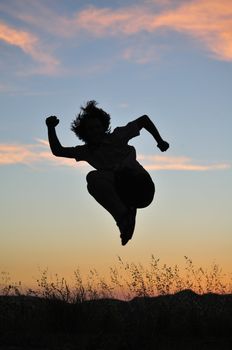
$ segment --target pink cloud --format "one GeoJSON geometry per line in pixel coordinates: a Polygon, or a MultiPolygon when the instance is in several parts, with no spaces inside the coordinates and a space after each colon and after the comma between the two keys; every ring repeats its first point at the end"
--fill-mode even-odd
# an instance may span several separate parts
{"type": "Polygon", "coordinates": [[[232,2],[229,0],[199,0],[195,1],[192,1],[188,3],[183,3],[183,5],[176,9],[159,15],[153,22],[154,28],[163,26],[177,31],[191,35],[201,41],[217,58],[230,61],[232,58],[232,2]]]}
{"type": "MultiPolygon", "coordinates": [[[[38,36],[48,33],[63,40],[76,38],[82,40],[85,34],[98,38],[113,36],[121,38],[131,36],[135,36],[141,33],[159,34],[163,32],[174,31],[193,38],[212,54],[215,58],[228,61],[232,61],[232,0],[194,0],[190,1],[170,0],[153,0],[142,2],[138,5],[117,8],[89,6],[75,13],[71,16],[66,13],[61,14],[46,4],[39,2],[33,2],[25,0],[21,2],[14,1],[14,6],[4,3],[0,3],[0,9],[8,15],[18,19],[37,31],[38,36]]],[[[29,31],[18,30],[0,21],[0,39],[19,48],[32,57],[34,61],[38,62],[37,73],[53,74],[58,72],[59,62],[53,55],[50,48],[45,48],[42,44],[42,40],[29,31]]],[[[141,36],[135,45],[129,45],[119,57],[127,60],[131,60],[137,63],[144,64],[157,59],[157,49],[145,43],[141,48],[141,36]]],[[[162,45],[159,49],[163,50],[162,45]]]]}
{"type": "Polygon", "coordinates": [[[228,163],[223,163],[201,164],[196,164],[191,158],[182,156],[176,157],[167,156],[161,155],[162,156],[144,155],[138,155],[138,159],[144,167],[148,170],[170,170],[193,171],[199,171],[218,170],[222,170],[231,168],[231,165],[228,163]]]}
{"type": "Polygon", "coordinates": [[[59,15],[55,10],[55,6],[49,7],[48,2],[47,3],[39,1],[24,0],[20,1],[16,0],[11,0],[11,2],[0,2],[0,11],[6,14],[11,17],[16,18],[25,24],[28,25],[35,30],[39,29],[39,33],[43,32],[52,34],[57,35],[61,37],[69,37],[72,32],[70,29],[70,19],[63,15],[59,15]]]}
{"type": "Polygon", "coordinates": [[[143,30],[147,31],[148,25],[151,21],[154,16],[146,7],[140,6],[136,6],[124,8],[115,9],[113,10],[109,8],[99,8],[92,6],[86,9],[81,11],[77,13],[73,24],[80,29],[84,30],[96,36],[115,35],[122,35],[120,34],[130,35],[135,34],[143,30]]]}
{"type": "Polygon", "coordinates": [[[0,144],[0,165],[23,164],[27,165],[31,165],[35,164],[42,163],[50,165],[61,165],[70,166],[74,167],[76,164],[79,168],[85,166],[84,162],[80,162],[76,163],[75,159],[60,158],[53,156],[49,148],[47,140],[38,139],[36,144],[0,144]]]}
{"type": "MultiPolygon", "coordinates": [[[[86,171],[90,169],[90,166],[85,162],[77,162],[73,159],[62,158],[53,156],[49,148],[48,142],[45,140],[38,139],[36,144],[0,144],[0,165],[23,164],[30,166],[36,164],[42,164],[64,166],[78,167],[86,171]]],[[[160,155],[162,156],[144,155],[138,155],[138,159],[147,170],[170,170],[193,171],[223,170],[231,168],[231,164],[227,163],[199,164],[196,164],[191,158],[185,157],[175,157],[160,155]]]]}
{"type": "Polygon", "coordinates": [[[183,4],[171,9],[167,8],[160,13],[155,12],[152,6],[145,6],[143,5],[117,9],[99,8],[92,6],[78,13],[73,24],[76,28],[84,30],[97,37],[113,35],[133,35],[142,32],[155,32],[159,29],[177,31],[186,35],[187,34],[197,39],[207,47],[217,58],[230,61],[232,57],[232,2],[229,0],[197,0],[195,1],[183,2],[183,4]]]}
{"type": "Polygon", "coordinates": [[[27,31],[23,31],[12,27],[0,21],[0,39],[9,45],[17,47],[21,49],[25,53],[30,56],[33,60],[40,64],[39,65],[34,72],[37,70],[38,73],[51,74],[55,73],[59,64],[58,60],[51,54],[47,48],[43,47],[38,37],[31,33],[27,31]]]}

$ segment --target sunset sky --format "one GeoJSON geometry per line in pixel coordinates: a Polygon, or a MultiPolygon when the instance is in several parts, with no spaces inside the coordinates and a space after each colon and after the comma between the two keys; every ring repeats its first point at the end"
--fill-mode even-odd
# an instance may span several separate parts
{"type": "Polygon", "coordinates": [[[39,269],[47,268],[52,272],[69,277],[78,266],[84,272],[94,267],[104,274],[108,268],[117,262],[117,255],[125,260],[147,264],[152,253],[164,263],[182,265],[184,256],[191,257],[195,264],[204,267],[217,262],[225,272],[231,273],[232,259],[232,221],[231,208],[232,188],[231,184],[232,166],[231,156],[232,140],[232,0],[126,0],[102,1],[50,0],[0,0],[0,195],[1,199],[0,218],[0,271],[8,271],[14,280],[20,280],[28,285],[37,278],[39,269]],[[70,130],[70,124],[83,104],[92,98],[111,115],[112,130],[144,114],[148,114],[159,130],[163,138],[170,143],[170,149],[165,153],[160,152],[151,135],[145,131],[129,142],[136,147],[138,158],[150,173],[156,185],[156,194],[153,202],[148,208],[138,211],[136,228],[133,239],[125,247],[121,246],[118,229],[113,219],[87,192],[85,176],[91,168],[85,163],[52,156],[48,146],[45,118],[50,115],[55,115],[61,120],[56,130],[63,146],[74,146],[81,143],[70,130]]]}

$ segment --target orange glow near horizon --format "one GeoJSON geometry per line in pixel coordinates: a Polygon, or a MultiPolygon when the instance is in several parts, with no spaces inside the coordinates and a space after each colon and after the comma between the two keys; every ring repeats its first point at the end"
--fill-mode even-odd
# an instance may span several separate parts
{"type": "Polygon", "coordinates": [[[22,276],[20,272],[14,271],[14,275],[21,276],[21,279],[16,279],[9,273],[5,271],[1,271],[0,292],[6,285],[18,286],[21,291],[25,293],[31,289],[42,293],[43,287],[39,286],[44,276],[48,285],[54,284],[56,287],[61,288],[62,281],[67,283],[70,290],[75,293],[75,289],[81,286],[83,286],[88,296],[88,290],[94,290],[102,297],[110,297],[110,289],[112,292],[112,296],[117,298],[126,299],[145,295],[154,296],[164,294],[174,293],[180,290],[191,289],[197,293],[202,294],[212,292],[222,294],[232,293],[232,279],[230,266],[224,268],[215,263],[208,266],[197,266],[189,258],[185,257],[185,262],[182,266],[165,264],[152,256],[148,264],[144,264],[132,262],[124,261],[120,258],[117,259],[117,263],[104,269],[99,270],[93,267],[77,268],[72,271],[67,272],[51,271],[48,267],[44,268],[40,267],[34,275],[33,279],[26,275],[22,276]]]}

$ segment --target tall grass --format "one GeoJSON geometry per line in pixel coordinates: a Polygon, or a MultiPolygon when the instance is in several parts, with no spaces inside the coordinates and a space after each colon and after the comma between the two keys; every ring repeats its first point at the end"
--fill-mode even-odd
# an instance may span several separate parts
{"type": "Polygon", "coordinates": [[[80,303],[86,300],[94,300],[102,298],[116,298],[125,300],[129,300],[135,297],[150,297],[154,296],[172,294],[186,289],[190,289],[199,294],[211,293],[228,294],[232,294],[232,280],[231,276],[224,274],[222,270],[217,264],[213,264],[208,270],[201,267],[195,267],[191,259],[185,256],[184,259],[185,263],[184,268],[180,269],[177,265],[171,266],[160,263],[160,259],[155,258],[153,254],[147,267],[139,263],[133,263],[124,262],[119,256],[116,266],[109,268],[109,274],[105,277],[100,275],[97,270],[91,269],[87,275],[83,277],[79,269],[75,270],[73,276],[75,282],[71,284],[64,278],[56,274],[52,277],[48,277],[48,269],[43,270],[36,282],[37,287],[33,289],[25,289],[21,282],[12,282],[9,274],[5,272],[1,272],[0,289],[0,295],[32,295],[49,299],[56,299],[72,303],[80,303]]]}

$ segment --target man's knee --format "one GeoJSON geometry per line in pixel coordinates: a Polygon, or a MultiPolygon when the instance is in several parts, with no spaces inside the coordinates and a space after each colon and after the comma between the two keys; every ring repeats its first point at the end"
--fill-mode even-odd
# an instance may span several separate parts
{"type": "Polygon", "coordinates": [[[91,184],[94,180],[96,177],[97,170],[96,172],[96,170],[92,170],[94,171],[90,171],[87,175],[86,178],[87,184],[91,184]]]}
{"type": "Polygon", "coordinates": [[[96,178],[98,177],[98,172],[95,170],[91,171],[87,174],[86,178],[87,184],[88,191],[89,190],[94,186],[96,182],[96,178]]]}
{"type": "Polygon", "coordinates": [[[113,172],[107,171],[97,170],[93,170],[88,173],[86,177],[87,183],[87,188],[90,194],[92,194],[96,192],[97,191],[105,190],[105,186],[109,184],[114,184],[114,176],[113,172]]]}

